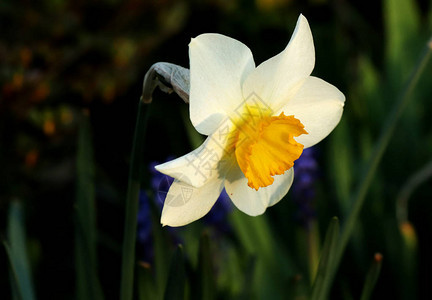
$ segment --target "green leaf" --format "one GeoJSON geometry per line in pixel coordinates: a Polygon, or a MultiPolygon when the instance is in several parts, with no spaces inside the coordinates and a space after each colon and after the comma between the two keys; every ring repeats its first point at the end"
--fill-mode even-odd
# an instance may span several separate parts
{"type": "Polygon", "coordinates": [[[137,278],[138,285],[137,283],[138,289],[138,298],[141,300],[156,299],[160,299],[160,297],[158,297],[157,288],[155,284],[154,278],[152,273],[152,269],[147,265],[140,265],[138,268],[138,280],[137,278]]]}
{"type": "MultiPolygon", "coordinates": [[[[383,5],[384,10],[386,34],[386,77],[388,78],[386,95],[381,102],[391,105],[401,86],[406,82],[415,63],[417,54],[420,52],[426,37],[424,34],[424,26],[421,22],[419,9],[415,0],[386,0],[383,5]]],[[[422,98],[428,99],[430,92],[430,85],[428,81],[424,86],[427,90],[422,90],[422,86],[420,83],[410,97],[417,99],[405,108],[404,116],[401,120],[400,126],[409,134],[401,135],[399,139],[393,142],[392,146],[396,149],[408,144],[413,148],[417,148],[422,147],[419,141],[422,137],[418,129],[421,125],[419,115],[424,109],[425,103],[421,103],[419,96],[422,95],[422,98]]]]}
{"type": "Polygon", "coordinates": [[[170,271],[168,276],[167,283],[165,288],[164,299],[167,300],[180,299],[184,299],[184,295],[186,279],[183,252],[183,248],[179,244],[174,254],[171,262],[170,271]]]}
{"type": "Polygon", "coordinates": [[[242,291],[240,296],[239,299],[253,299],[254,292],[253,294],[254,289],[252,288],[254,284],[254,280],[256,268],[256,257],[254,256],[249,256],[246,265],[246,270],[245,270],[243,278],[244,278],[242,291]]]}
{"type": "Polygon", "coordinates": [[[307,250],[309,275],[310,282],[312,282],[316,276],[316,267],[319,262],[320,243],[318,223],[316,220],[310,222],[309,228],[306,232],[306,238],[308,242],[307,250]]]}
{"type": "Polygon", "coordinates": [[[215,299],[216,295],[216,291],[214,271],[212,263],[212,257],[210,249],[210,242],[208,233],[204,232],[200,240],[199,254],[198,267],[198,287],[196,287],[199,292],[198,299],[208,300],[215,299]]]}
{"type": "Polygon", "coordinates": [[[158,296],[157,299],[162,299],[164,292],[169,269],[169,261],[167,258],[170,254],[172,241],[171,241],[167,231],[167,227],[162,227],[160,221],[160,216],[159,209],[154,201],[150,201],[152,224],[153,243],[154,251],[154,258],[155,284],[158,296]]]}
{"type": "Polygon", "coordinates": [[[352,96],[356,98],[352,106],[364,121],[363,127],[373,132],[377,127],[381,125],[381,118],[386,111],[386,106],[384,101],[382,101],[383,97],[383,84],[379,72],[375,67],[369,57],[365,56],[360,56],[357,61],[358,67],[358,79],[355,84],[355,89],[352,96]]]}
{"type": "Polygon", "coordinates": [[[11,273],[13,278],[12,283],[12,290],[17,292],[17,297],[15,298],[26,300],[35,299],[33,284],[31,278],[31,272],[28,259],[26,240],[26,235],[24,223],[23,210],[20,202],[16,201],[12,201],[9,208],[8,231],[8,242],[3,241],[10,263],[11,273]]]}
{"type": "Polygon", "coordinates": [[[410,77],[399,96],[386,120],[372,154],[366,167],[363,175],[357,188],[352,195],[352,207],[344,225],[339,244],[337,254],[335,257],[334,270],[329,281],[332,281],[338,267],[340,263],[346,247],[354,229],[359,215],[364,203],[366,195],[369,189],[383,155],[395,130],[397,123],[405,109],[413,98],[412,93],[425,69],[428,64],[429,60],[432,55],[432,47],[430,47],[432,36],[427,42],[424,52],[420,57],[415,68],[411,73],[410,77]]]}
{"type": "Polygon", "coordinates": [[[331,221],[326,234],[323,247],[320,258],[317,274],[312,287],[311,300],[326,299],[328,293],[330,288],[330,281],[333,270],[333,265],[335,254],[337,249],[339,234],[339,221],[337,217],[334,217],[331,221]]]}
{"type": "Polygon", "coordinates": [[[374,257],[374,259],[366,277],[365,283],[360,300],[365,300],[370,299],[370,297],[375,286],[380,273],[381,268],[382,264],[382,255],[378,253],[376,253],[374,257]]]}
{"type": "Polygon", "coordinates": [[[432,0],[430,0],[429,3],[429,9],[428,18],[429,32],[432,31],[432,0]]]}
{"type": "Polygon", "coordinates": [[[416,1],[412,0],[384,0],[384,9],[386,36],[386,49],[387,66],[388,75],[391,79],[396,88],[406,80],[420,46],[419,41],[420,16],[416,1]]]}
{"type": "Polygon", "coordinates": [[[352,153],[352,144],[350,135],[348,125],[345,119],[342,119],[340,123],[330,137],[331,142],[328,143],[329,151],[327,151],[331,168],[329,170],[329,175],[333,179],[332,182],[336,185],[335,189],[339,205],[341,206],[341,210],[344,212],[348,211],[350,203],[349,202],[349,195],[353,180],[353,176],[352,171],[354,167],[352,153]]]}
{"type": "Polygon", "coordinates": [[[93,150],[90,126],[88,116],[82,116],[79,130],[76,169],[77,173],[76,194],[75,239],[76,282],[77,288],[77,297],[80,299],[103,299],[103,295],[97,273],[97,238],[94,181],[94,171],[93,150]]]}
{"type": "Polygon", "coordinates": [[[290,258],[289,252],[285,249],[282,250],[273,233],[268,223],[266,215],[251,217],[240,211],[233,211],[230,215],[230,219],[233,225],[233,228],[240,242],[247,252],[248,255],[252,255],[256,257],[256,265],[254,275],[254,279],[255,285],[250,287],[259,293],[258,298],[263,297],[274,298],[286,294],[287,290],[286,282],[295,275],[296,267],[290,258]]]}
{"type": "Polygon", "coordinates": [[[276,247],[276,242],[273,237],[272,233],[265,215],[254,217],[249,216],[240,211],[234,211],[230,214],[230,218],[234,225],[234,229],[243,245],[251,254],[258,254],[266,260],[270,260],[273,261],[276,247]]]}

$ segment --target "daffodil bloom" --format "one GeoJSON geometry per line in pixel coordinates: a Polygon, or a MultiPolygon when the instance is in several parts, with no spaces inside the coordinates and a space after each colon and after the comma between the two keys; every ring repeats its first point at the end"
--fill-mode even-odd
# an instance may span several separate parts
{"type": "Polygon", "coordinates": [[[238,209],[251,216],[261,215],[269,206],[274,205],[286,195],[292,183],[294,161],[299,158],[304,148],[311,147],[327,136],[337,125],[342,115],[345,97],[337,88],[318,78],[311,76],[315,61],[313,39],[306,17],[300,15],[292,37],[287,46],[282,52],[256,67],[250,49],[239,41],[219,34],[203,34],[193,39],[189,45],[190,67],[190,119],[196,130],[207,137],[200,147],[185,156],[155,167],[158,171],[175,178],[166,198],[161,219],[162,225],[181,226],[203,217],[212,207],[224,187],[228,195],[238,209]]]}

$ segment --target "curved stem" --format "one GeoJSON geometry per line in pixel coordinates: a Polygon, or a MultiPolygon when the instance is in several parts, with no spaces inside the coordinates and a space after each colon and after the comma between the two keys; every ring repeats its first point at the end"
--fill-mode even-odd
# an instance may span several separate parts
{"type": "Polygon", "coordinates": [[[155,64],[149,69],[144,78],[142,95],[140,98],[131,156],[128,185],[125,209],[125,219],[124,236],[122,254],[122,269],[121,273],[120,300],[131,300],[133,297],[133,291],[135,259],[135,249],[137,222],[137,215],[139,207],[139,203],[140,181],[143,167],[142,156],[144,148],[145,136],[149,112],[149,107],[147,104],[152,102],[152,93],[157,86],[164,92],[168,93],[175,92],[188,104],[189,98],[189,93],[190,75],[189,70],[174,64],[160,62],[155,64]]]}
{"type": "Polygon", "coordinates": [[[432,161],[430,161],[412,176],[404,185],[401,189],[396,200],[396,217],[399,224],[403,224],[403,223],[408,221],[408,201],[410,197],[416,188],[432,176],[432,161]]]}
{"type": "Polygon", "coordinates": [[[179,95],[186,103],[189,103],[190,75],[189,70],[180,66],[174,64],[163,62],[159,62],[152,65],[145,75],[143,82],[143,89],[141,99],[145,103],[150,103],[152,100],[152,94],[156,87],[159,87],[164,93],[172,93],[173,91],[179,95]]]}

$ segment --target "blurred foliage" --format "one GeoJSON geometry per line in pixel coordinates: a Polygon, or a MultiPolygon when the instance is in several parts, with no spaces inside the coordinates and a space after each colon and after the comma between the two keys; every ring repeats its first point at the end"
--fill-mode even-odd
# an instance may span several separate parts
{"type": "MultiPolygon", "coordinates": [[[[42,299],[79,299],[76,287],[83,278],[83,261],[74,262],[80,248],[90,257],[97,274],[86,274],[99,284],[106,299],[117,299],[119,294],[125,199],[134,125],[144,74],[154,62],[165,61],[188,67],[188,44],[191,38],[205,32],[218,32],[240,40],[252,49],[257,64],[280,52],[288,41],[300,12],[308,18],[314,37],[316,52],[316,65],[313,74],[337,86],[347,97],[343,119],[334,132],[319,145],[317,158],[320,175],[314,185],[316,218],[312,226],[304,226],[294,219],[298,209],[291,193],[263,216],[252,218],[234,209],[230,215],[228,232],[200,221],[176,231],[177,241],[168,228],[159,226],[159,209],[152,207],[154,261],[139,261],[136,266],[135,295],[141,299],[160,298],[172,292],[164,289],[173,284],[188,297],[215,299],[237,298],[306,299],[318,268],[318,253],[327,249],[322,239],[333,216],[338,216],[342,226],[351,207],[350,196],[357,184],[386,118],[432,32],[432,0],[385,0],[372,2],[339,0],[233,0],[146,1],[132,0],[52,1],[2,0],[0,5],[0,234],[6,246],[0,250],[0,298],[9,299],[17,295],[16,279],[8,266],[14,266],[14,253],[28,260],[21,271],[24,284],[33,287],[35,297],[42,299]],[[169,273],[170,269],[181,270],[181,284],[169,273]],[[95,200],[94,207],[86,207],[85,196],[95,200]],[[80,221],[89,229],[76,235],[80,221]],[[88,239],[93,248],[85,249],[88,239]],[[19,207],[13,199],[21,199],[19,207]],[[74,235],[81,243],[75,244],[74,235]]],[[[406,109],[376,174],[354,233],[331,290],[331,299],[358,299],[362,293],[376,299],[432,299],[432,249],[430,244],[432,197],[431,179],[427,178],[412,191],[405,207],[406,220],[396,216],[396,200],[404,187],[431,160],[432,146],[431,116],[432,68],[430,63],[415,90],[411,105],[406,109]],[[378,266],[370,261],[378,251],[384,258],[378,266]]],[[[187,106],[176,96],[156,91],[152,102],[142,158],[145,171],[152,160],[162,161],[170,155],[180,156],[190,151],[202,137],[194,131],[187,116],[187,106]]],[[[152,199],[158,191],[152,191],[149,172],[143,171],[141,185],[152,199]]]]}

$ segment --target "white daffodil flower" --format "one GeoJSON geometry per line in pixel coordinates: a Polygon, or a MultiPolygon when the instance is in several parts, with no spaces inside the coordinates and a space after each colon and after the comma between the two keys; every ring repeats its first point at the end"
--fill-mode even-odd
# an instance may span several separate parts
{"type": "Polygon", "coordinates": [[[239,41],[219,34],[203,34],[193,39],[189,45],[190,67],[190,120],[198,132],[208,136],[199,148],[184,156],[155,167],[158,171],[175,178],[166,198],[161,219],[162,225],[181,226],[192,222],[207,214],[224,188],[236,207],[248,215],[255,216],[262,214],[266,208],[275,204],[286,195],[293,181],[293,162],[299,158],[304,148],[311,147],[326,137],[337,125],[342,115],[345,97],[336,87],[318,78],[311,76],[315,61],[315,55],[312,34],[306,18],[300,15],[294,32],[286,48],[280,53],[256,67],[250,49],[239,41]]]}

